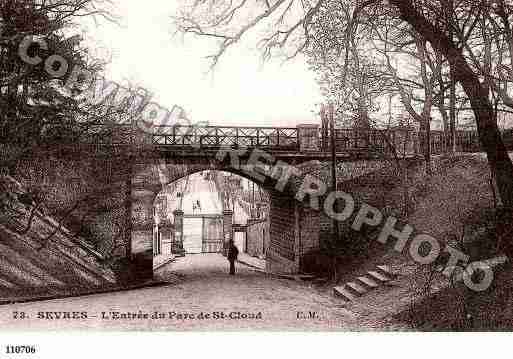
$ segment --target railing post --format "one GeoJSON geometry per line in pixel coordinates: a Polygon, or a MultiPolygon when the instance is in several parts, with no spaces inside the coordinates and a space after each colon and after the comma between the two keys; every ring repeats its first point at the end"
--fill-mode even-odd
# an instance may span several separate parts
{"type": "Polygon", "coordinates": [[[299,129],[296,128],[296,137],[297,151],[300,152],[301,152],[301,145],[299,135],[299,129]]]}
{"type": "Polygon", "coordinates": [[[301,124],[297,126],[298,136],[299,152],[313,152],[320,151],[319,127],[319,124],[301,124]]]}

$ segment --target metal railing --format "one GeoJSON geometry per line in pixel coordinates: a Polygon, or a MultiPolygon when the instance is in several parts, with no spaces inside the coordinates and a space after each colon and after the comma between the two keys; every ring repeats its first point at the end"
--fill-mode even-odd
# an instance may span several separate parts
{"type": "Polygon", "coordinates": [[[299,145],[298,129],[294,128],[249,127],[235,127],[213,126],[197,127],[199,126],[157,126],[152,137],[152,143],[156,145],[182,147],[196,145],[202,148],[216,148],[224,146],[234,147],[265,148],[277,150],[296,150],[299,145]]]}
{"type": "MultiPolygon", "coordinates": [[[[308,136],[303,138],[299,128],[277,127],[200,126],[154,126],[151,133],[138,130],[133,125],[126,125],[86,124],[80,131],[78,143],[101,145],[126,145],[138,143],[143,143],[171,149],[184,149],[188,148],[205,149],[216,149],[225,146],[235,148],[259,148],[267,150],[297,153],[301,151],[303,143],[317,143],[318,152],[329,152],[331,148],[328,131],[309,132],[308,136]]],[[[345,128],[335,130],[335,140],[336,152],[342,153],[351,151],[388,154],[395,149],[399,153],[418,153],[426,138],[426,134],[408,129],[367,129],[345,128]]],[[[456,131],[456,152],[480,152],[480,145],[477,131],[456,131]]],[[[440,154],[448,151],[450,142],[448,135],[441,131],[430,131],[430,138],[431,154],[440,154]]],[[[506,147],[513,150],[513,130],[507,130],[502,133],[506,147]]]]}

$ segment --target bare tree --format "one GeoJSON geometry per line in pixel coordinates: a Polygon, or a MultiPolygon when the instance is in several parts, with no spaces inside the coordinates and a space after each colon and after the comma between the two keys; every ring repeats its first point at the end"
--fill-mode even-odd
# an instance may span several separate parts
{"type": "Polygon", "coordinates": [[[382,66],[374,61],[374,55],[368,45],[369,39],[369,28],[367,19],[354,13],[358,2],[350,1],[344,2],[326,2],[313,17],[310,42],[305,51],[310,67],[318,74],[318,83],[329,102],[335,105],[337,122],[344,127],[356,126],[370,128],[370,114],[379,109],[377,99],[385,92],[390,91],[391,81],[382,75],[382,66]]]}
{"type": "MultiPolygon", "coordinates": [[[[476,119],[477,127],[482,148],[486,152],[491,170],[495,174],[497,185],[502,201],[507,208],[513,208],[513,184],[510,180],[513,176],[513,165],[507,153],[498,128],[493,107],[486,89],[480,81],[480,74],[471,67],[468,58],[460,46],[449,36],[451,24],[447,22],[445,2],[437,0],[364,0],[358,1],[353,13],[358,15],[365,11],[373,11],[375,16],[399,18],[405,23],[436,51],[440,52],[448,61],[456,82],[460,83],[469,100],[476,119]]],[[[240,41],[242,37],[256,28],[262,29],[267,24],[268,35],[263,35],[260,42],[265,57],[272,55],[275,50],[286,50],[286,45],[294,45],[294,50],[285,54],[287,58],[291,58],[304,50],[311,43],[312,18],[328,0],[309,1],[279,0],[272,2],[264,0],[254,3],[243,0],[236,3],[228,1],[201,0],[187,6],[174,19],[179,31],[186,34],[193,34],[218,41],[218,51],[211,56],[213,66],[229,48],[240,41]]],[[[498,8],[495,1],[476,1],[463,0],[454,5],[454,13],[474,13],[481,16],[491,7],[498,8]]]]}
{"type": "Polygon", "coordinates": [[[434,52],[429,47],[425,40],[417,34],[401,27],[396,21],[392,21],[388,24],[385,22],[373,27],[378,41],[373,41],[375,50],[384,57],[387,71],[383,75],[391,78],[400,96],[402,104],[412,119],[419,124],[421,140],[421,148],[426,164],[427,172],[431,175],[431,149],[430,138],[432,114],[434,103],[434,90],[436,79],[436,73],[440,72],[441,62],[436,62],[434,52]],[[397,68],[392,64],[391,58],[399,56],[403,67],[414,64],[413,72],[409,70],[406,74],[400,75],[397,68]],[[419,113],[416,108],[417,102],[423,105],[419,113]]]}
{"type": "MultiPolygon", "coordinates": [[[[406,22],[438,51],[442,53],[447,59],[453,72],[455,80],[459,82],[468,97],[475,115],[480,141],[483,149],[487,155],[492,174],[495,174],[496,181],[503,204],[508,208],[513,208],[513,185],[510,180],[513,173],[513,165],[509,157],[501,137],[496,120],[494,108],[489,98],[489,93],[486,87],[479,80],[480,74],[472,69],[468,59],[462,50],[448,35],[448,29],[451,24],[440,22],[445,18],[444,14],[445,8],[441,6],[441,2],[437,1],[416,2],[409,0],[404,1],[390,0],[389,2],[402,20],[406,22]]],[[[489,8],[489,2],[473,2],[461,1],[458,6],[466,10],[474,10],[476,14],[481,14],[489,8]]]]}

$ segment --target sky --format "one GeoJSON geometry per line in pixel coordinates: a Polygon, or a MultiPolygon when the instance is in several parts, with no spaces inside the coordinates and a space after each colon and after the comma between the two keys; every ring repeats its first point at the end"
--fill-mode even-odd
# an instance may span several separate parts
{"type": "Polygon", "coordinates": [[[104,76],[122,84],[124,80],[129,80],[152,91],[156,103],[169,109],[176,105],[183,107],[192,122],[207,122],[213,125],[268,126],[294,126],[301,123],[319,123],[317,104],[321,103],[322,99],[313,73],[308,70],[305,60],[301,57],[285,63],[277,59],[262,64],[255,44],[250,41],[244,41],[227,52],[214,72],[210,72],[206,56],[212,53],[213,43],[191,37],[174,36],[171,18],[180,2],[172,0],[114,0],[116,6],[114,13],[120,17],[120,26],[102,20],[95,27],[90,23],[84,23],[86,44],[99,54],[108,53],[112,59],[104,76]]]}

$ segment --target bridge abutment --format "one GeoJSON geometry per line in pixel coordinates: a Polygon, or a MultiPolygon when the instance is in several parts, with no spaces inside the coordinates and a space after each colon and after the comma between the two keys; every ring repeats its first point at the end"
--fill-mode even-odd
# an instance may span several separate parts
{"type": "Polygon", "coordinates": [[[271,272],[286,273],[292,274],[304,271],[304,261],[305,257],[319,250],[320,212],[306,208],[299,202],[293,199],[288,195],[277,192],[271,192],[270,215],[270,243],[266,255],[267,260],[266,269],[271,272]]]}
{"type": "Polygon", "coordinates": [[[132,265],[131,280],[136,281],[143,281],[153,279],[154,231],[154,202],[155,198],[162,187],[156,178],[153,170],[152,165],[135,165],[135,174],[131,182],[131,224],[130,251],[129,255],[132,265]]]}
{"type": "Polygon", "coordinates": [[[156,194],[152,189],[141,187],[133,186],[131,191],[132,207],[132,217],[131,246],[130,258],[133,264],[134,280],[144,280],[151,279],[153,275],[153,230],[154,226],[153,211],[153,200],[156,194]]]}

